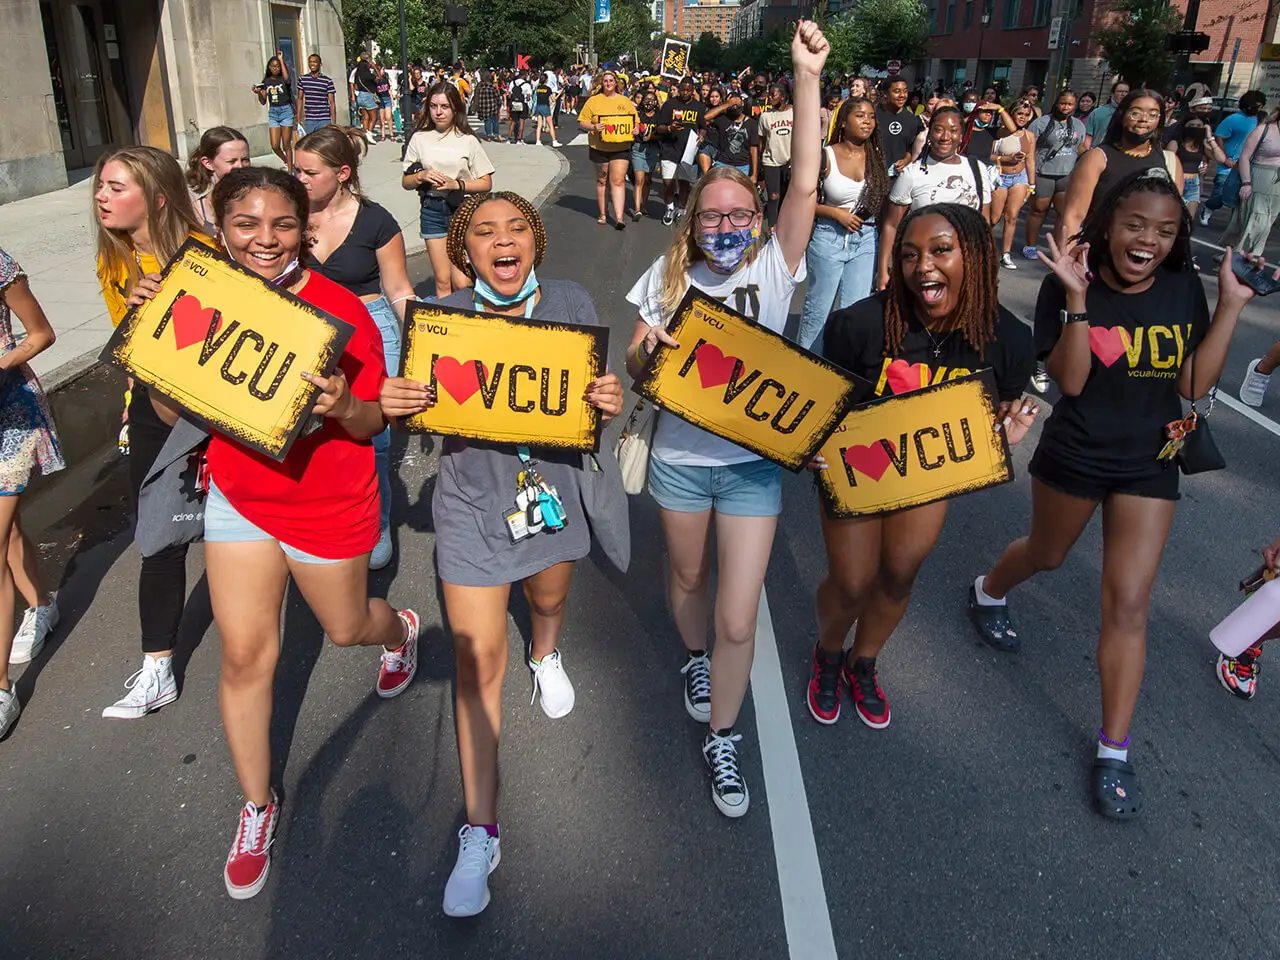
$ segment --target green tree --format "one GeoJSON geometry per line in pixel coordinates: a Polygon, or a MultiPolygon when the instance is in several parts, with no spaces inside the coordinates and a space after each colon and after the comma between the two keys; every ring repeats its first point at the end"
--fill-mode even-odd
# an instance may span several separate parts
{"type": "MultiPolygon", "coordinates": [[[[400,55],[398,0],[345,0],[342,6],[344,41],[348,62],[352,62],[369,41],[375,41],[381,51],[380,59],[389,64],[398,64],[400,55]]],[[[444,0],[404,0],[406,8],[406,32],[409,62],[424,62],[428,58],[445,61],[451,56],[451,34],[443,25],[444,0]]]]}
{"type": "MultiPolygon", "coordinates": [[[[649,67],[651,58],[651,36],[656,28],[649,6],[640,0],[611,0],[611,21],[606,24],[597,24],[595,28],[595,49],[600,63],[620,60],[625,55],[638,56],[644,69],[649,67]]],[[[582,36],[573,42],[586,42],[585,20],[581,29],[582,36]]]]}
{"type": "Polygon", "coordinates": [[[704,31],[692,44],[689,61],[693,70],[715,69],[719,67],[724,46],[718,36],[708,31],[704,31]]]}
{"type": "Polygon", "coordinates": [[[929,52],[931,27],[927,8],[917,0],[858,0],[855,7],[834,18],[822,28],[833,49],[827,63],[833,68],[846,72],[857,72],[865,65],[881,71],[889,60],[913,61],[924,58],[929,52]]]}
{"type": "Polygon", "coordinates": [[[1134,86],[1142,85],[1158,89],[1168,89],[1172,84],[1175,61],[1165,46],[1167,37],[1182,28],[1182,15],[1175,7],[1163,0],[1119,0],[1107,12],[1103,25],[1092,34],[1113,71],[1134,86]]]}

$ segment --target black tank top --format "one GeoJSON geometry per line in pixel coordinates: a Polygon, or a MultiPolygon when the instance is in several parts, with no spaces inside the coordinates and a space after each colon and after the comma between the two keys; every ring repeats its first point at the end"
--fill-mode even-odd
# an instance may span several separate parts
{"type": "Polygon", "coordinates": [[[1131,156],[1116,146],[1104,143],[1100,147],[1106,160],[1106,166],[1099,176],[1090,204],[1089,213],[1093,212],[1116,184],[1132,173],[1153,168],[1165,169],[1164,152],[1153,142],[1149,154],[1142,157],[1131,156]]]}

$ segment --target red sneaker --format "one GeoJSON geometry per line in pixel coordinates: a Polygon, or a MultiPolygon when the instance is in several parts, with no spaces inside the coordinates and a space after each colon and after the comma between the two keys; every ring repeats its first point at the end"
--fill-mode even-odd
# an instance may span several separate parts
{"type": "Polygon", "coordinates": [[[890,708],[879,685],[874,658],[859,658],[850,666],[846,664],[843,673],[853,695],[855,709],[862,722],[873,729],[885,729],[890,723],[890,708]]]}
{"type": "Polygon", "coordinates": [[[261,812],[249,801],[242,810],[237,837],[228,855],[224,870],[224,880],[228,894],[234,899],[242,900],[251,898],[261,891],[267,880],[270,862],[270,848],[273,842],[278,819],[279,804],[273,793],[272,801],[261,812]]]}
{"type": "Polygon", "coordinates": [[[383,698],[395,697],[404,691],[412,681],[418,665],[417,645],[420,622],[416,613],[409,608],[398,612],[399,617],[407,627],[407,639],[400,647],[392,651],[384,650],[381,656],[381,665],[376,688],[377,694],[383,698]]]}
{"type": "Polygon", "coordinates": [[[811,676],[807,693],[807,704],[812,717],[820,724],[831,725],[837,722],[840,714],[840,682],[843,654],[828,655],[815,643],[811,669],[811,676]]]}

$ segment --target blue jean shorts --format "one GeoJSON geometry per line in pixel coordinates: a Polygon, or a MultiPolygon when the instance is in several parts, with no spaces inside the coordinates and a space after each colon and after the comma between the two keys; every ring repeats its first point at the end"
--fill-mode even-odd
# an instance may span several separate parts
{"type": "Polygon", "coordinates": [[[358,91],[356,94],[356,104],[358,109],[363,110],[378,110],[378,99],[375,93],[364,91],[358,91]]]}
{"type": "Polygon", "coordinates": [[[716,160],[713,165],[715,167],[730,167],[737,170],[745,176],[750,176],[750,164],[744,164],[740,165],[734,164],[729,164],[722,161],[716,160]]]}
{"type": "Polygon", "coordinates": [[[379,108],[384,109],[391,109],[393,105],[392,97],[388,94],[384,95],[380,95],[377,97],[379,108]]]}
{"type": "MultiPolygon", "coordinates": [[[[238,512],[216,485],[210,480],[205,505],[205,542],[239,543],[277,540],[269,534],[251,522],[238,512]]],[[[278,541],[282,551],[289,559],[302,563],[326,565],[342,561],[318,557],[278,541]]]]}
{"type": "Polygon", "coordinates": [[[303,124],[305,134],[309,134],[317,130],[330,125],[331,120],[327,118],[323,119],[304,119],[303,124]]]}
{"type": "Polygon", "coordinates": [[[684,513],[700,513],[714,508],[720,514],[732,516],[778,516],[781,509],[781,489],[780,468],[772,462],[760,459],[719,467],[675,465],[650,457],[648,484],[649,493],[662,509],[684,513]]]}
{"type": "Polygon", "coordinates": [[[656,144],[648,143],[634,143],[631,148],[631,162],[633,172],[643,172],[648,173],[657,171],[659,164],[659,152],[656,144]]]}
{"type": "Polygon", "coordinates": [[[1184,203],[1192,203],[1199,202],[1201,198],[1201,184],[1199,174],[1184,176],[1182,196],[1184,203]]]}
{"type": "Polygon", "coordinates": [[[282,127],[292,128],[295,124],[295,120],[294,107],[287,105],[269,107],[268,115],[269,127],[273,128],[282,127]]]}
{"type": "Polygon", "coordinates": [[[1029,184],[1028,172],[1024,166],[1023,170],[1013,174],[1002,173],[1000,187],[1006,190],[1016,185],[1022,184],[1023,185],[1029,184]]]}
{"type": "Polygon", "coordinates": [[[544,104],[535,105],[533,109],[533,116],[552,117],[552,109],[550,105],[544,104]]]}
{"type": "Polygon", "coordinates": [[[420,235],[424,240],[435,239],[442,239],[447,236],[452,213],[443,197],[424,196],[421,201],[420,224],[420,235]]]}

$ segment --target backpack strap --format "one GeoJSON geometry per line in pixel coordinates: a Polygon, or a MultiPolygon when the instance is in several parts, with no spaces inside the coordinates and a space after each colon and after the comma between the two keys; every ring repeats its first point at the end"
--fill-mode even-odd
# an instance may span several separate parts
{"type": "Polygon", "coordinates": [[[985,178],[980,169],[978,161],[974,158],[969,156],[965,158],[968,160],[980,201],[980,206],[986,202],[985,192],[983,186],[985,178]]]}

